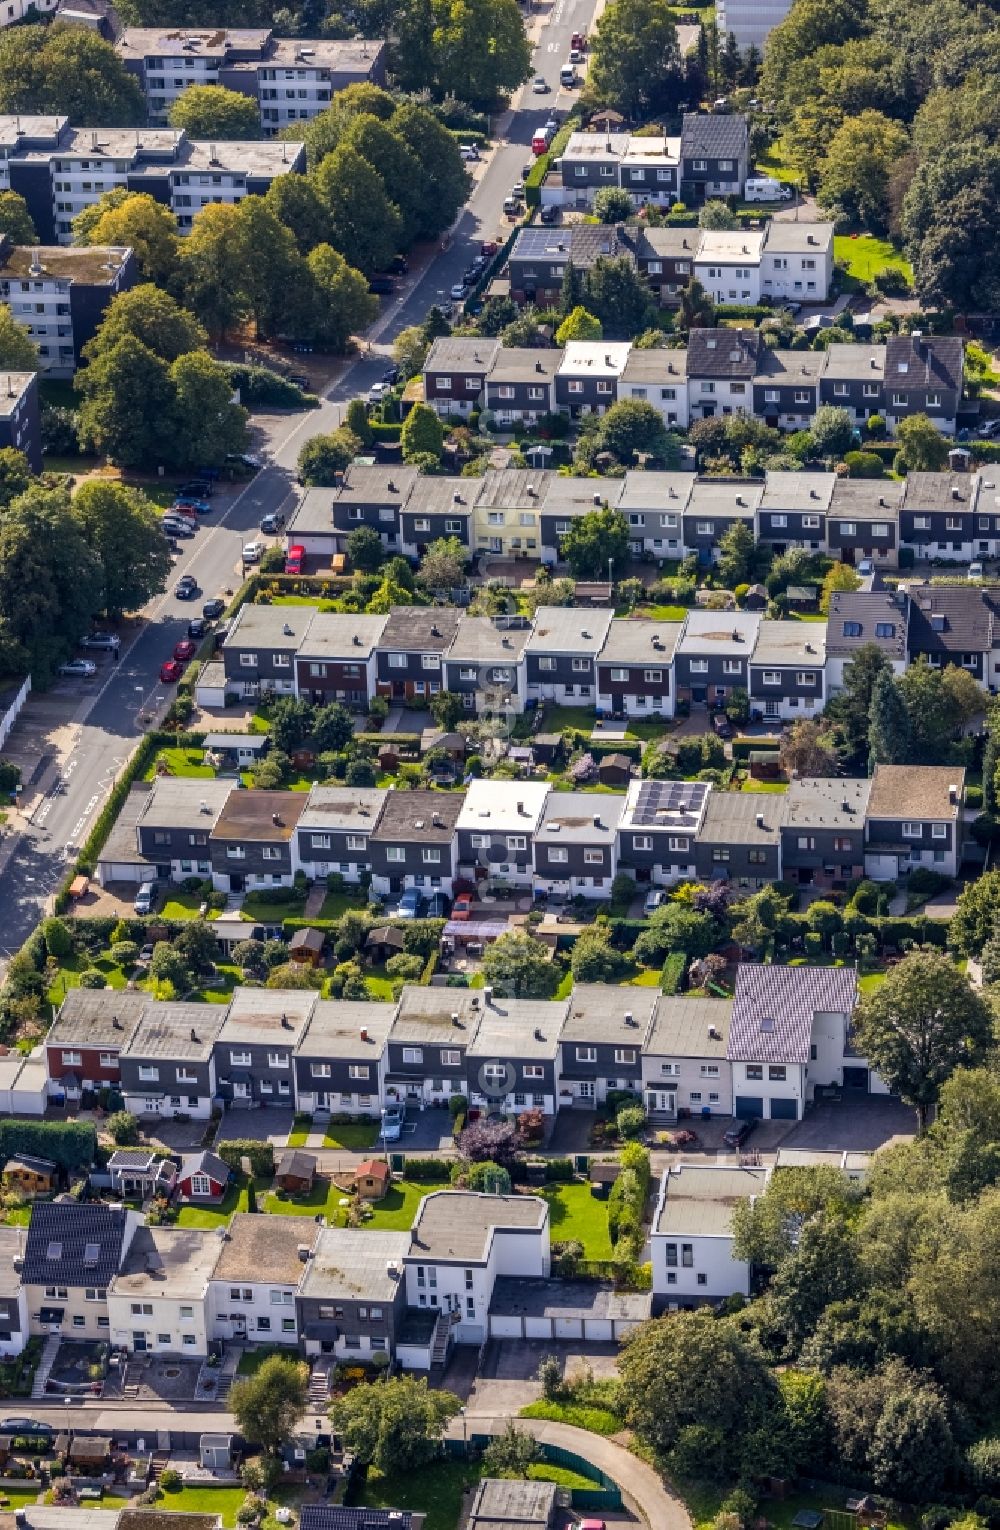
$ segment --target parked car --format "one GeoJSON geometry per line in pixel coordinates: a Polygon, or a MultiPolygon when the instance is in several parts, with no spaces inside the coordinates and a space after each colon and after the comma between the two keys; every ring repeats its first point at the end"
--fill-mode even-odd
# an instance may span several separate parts
{"type": "Polygon", "coordinates": [[[194,657],[196,650],[196,644],[189,638],[180,641],[176,644],[173,653],[173,659],[183,662],[188,662],[194,657]]]}
{"type": "Polygon", "coordinates": [[[197,640],[202,639],[205,635],[207,631],[207,622],[202,618],[193,618],[188,624],[187,631],[190,638],[197,640]]]}
{"type": "Polygon", "coordinates": [[[84,649],[100,651],[117,652],[120,648],[120,639],[117,634],[109,633],[91,633],[82,639],[80,645],[84,649]]]}
{"type": "Polygon", "coordinates": [[[422,916],[424,901],[423,895],[417,888],[407,888],[401,896],[396,912],[397,917],[405,919],[415,919],[422,916]]]}
{"type": "Polygon", "coordinates": [[[74,659],[60,666],[58,672],[61,677],[74,678],[93,678],[97,672],[97,666],[93,661],[84,659],[74,659]]]}
{"type": "Polygon", "coordinates": [[[198,587],[196,581],[192,575],[186,574],[180,578],[175,588],[175,594],[178,599],[185,600],[194,599],[198,591],[198,587]]]}
{"type": "Polygon", "coordinates": [[[165,683],[173,684],[179,680],[183,672],[183,666],[177,659],[171,658],[161,664],[159,672],[160,680],[165,683]]]}
{"type": "Polygon", "coordinates": [[[134,912],[141,916],[148,915],[153,912],[155,901],[155,891],[152,883],[144,883],[136,892],[133,903],[134,912]]]}
{"type": "Polygon", "coordinates": [[[198,499],[210,498],[215,492],[214,484],[209,479],[205,478],[182,485],[178,492],[178,498],[191,497],[198,499]]]}
{"type": "Polygon", "coordinates": [[[462,892],[456,897],[452,910],[451,917],[456,920],[468,920],[472,918],[473,896],[468,892],[462,892]]]}
{"type": "Polygon", "coordinates": [[[225,610],[225,603],[223,599],[219,598],[213,598],[204,604],[202,610],[202,615],[208,621],[217,619],[223,615],[225,610]]]}
{"type": "Polygon", "coordinates": [[[275,534],[281,531],[286,523],[286,518],[283,512],[271,512],[263,516],[259,524],[260,531],[265,534],[275,534]]]}
{"type": "Polygon", "coordinates": [[[727,1148],[734,1149],[741,1147],[756,1128],[757,1124],[756,1119],[737,1121],[733,1127],[726,1131],[723,1140],[724,1144],[727,1148]]]}
{"type": "Polygon", "coordinates": [[[666,893],[664,889],[660,888],[651,888],[647,894],[644,901],[643,909],[646,916],[650,916],[656,912],[663,904],[666,900],[666,893]]]}
{"type": "Polygon", "coordinates": [[[253,540],[243,545],[242,552],[242,559],[244,563],[251,564],[255,564],[259,562],[265,549],[263,543],[257,540],[253,540]]]}

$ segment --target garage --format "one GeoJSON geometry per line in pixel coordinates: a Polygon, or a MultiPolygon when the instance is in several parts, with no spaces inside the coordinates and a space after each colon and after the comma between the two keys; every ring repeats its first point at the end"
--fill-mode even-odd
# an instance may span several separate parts
{"type": "Polygon", "coordinates": [[[736,1118],[741,1120],[758,1119],[763,1119],[764,1115],[763,1103],[763,1097],[738,1096],[734,1097],[734,1114],[736,1118]]]}
{"type": "Polygon", "coordinates": [[[798,1120],[798,1102],[794,1099],[787,1099],[778,1098],[770,1100],[770,1115],[773,1120],[798,1120]]]}
{"type": "Polygon", "coordinates": [[[555,1317],[555,1338],[563,1340],[583,1339],[583,1319],[578,1317],[555,1317]]]}

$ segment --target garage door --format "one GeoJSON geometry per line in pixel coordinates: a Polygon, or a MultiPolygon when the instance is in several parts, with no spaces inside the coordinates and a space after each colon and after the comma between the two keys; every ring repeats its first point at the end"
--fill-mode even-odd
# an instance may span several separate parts
{"type": "Polygon", "coordinates": [[[552,1339],[552,1323],[549,1317],[525,1317],[525,1337],[529,1338],[552,1339]]]}
{"type": "Polygon", "coordinates": [[[771,1119],[797,1120],[797,1101],[793,1099],[772,1099],[770,1103],[771,1119]]]}
{"type": "Polygon", "coordinates": [[[583,1337],[583,1320],[579,1318],[555,1318],[555,1338],[560,1339],[578,1339],[583,1337]]]}
{"type": "Polygon", "coordinates": [[[763,1104],[763,1097],[750,1097],[737,1095],[734,1100],[734,1114],[737,1119],[762,1119],[764,1115],[763,1104]]]}

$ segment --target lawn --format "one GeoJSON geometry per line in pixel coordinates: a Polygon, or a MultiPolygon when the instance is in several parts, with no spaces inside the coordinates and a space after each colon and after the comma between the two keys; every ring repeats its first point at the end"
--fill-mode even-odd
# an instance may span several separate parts
{"type": "Polygon", "coordinates": [[[324,1135],[324,1147],[338,1149],[346,1151],[367,1151],[375,1146],[378,1140],[379,1122],[377,1118],[372,1118],[340,1123],[331,1122],[327,1125],[324,1135]]]}
{"type": "Polygon", "coordinates": [[[788,792],[788,783],[784,782],[756,780],[748,777],[743,780],[740,791],[747,793],[766,793],[779,794],[788,792]]]}
{"type": "Polygon", "coordinates": [[[520,1409],[519,1416],[559,1422],[587,1430],[598,1435],[609,1436],[618,1432],[622,1426],[620,1419],[610,1409],[582,1404],[553,1402],[541,1399],[520,1409]]]}
{"type": "Polygon", "coordinates": [[[227,1224],[234,1212],[248,1210],[247,1183],[241,1178],[230,1184],[222,1201],[218,1206],[183,1206],[179,1212],[176,1225],[180,1227],[215,1228],[223,1224],[227,1224]]]}
{"type": "Polygon", "coordinates": [[[480,1469],[475,1464],[459,1460],[444,1459],[418,1470],[385,1476],[372,1469],[356,1497],[352,1494],[352,1502],[368,1508],[404,1508],[423,1512],[426,1516],[424,1530],[455,1530],[468,1500],[467,1489],[471,1492],[480,1475],[480,1469]]]}
{"type": "Polygon", "coordinates": [[[161,750],[150,765],[143,779],[152,780],[158,775],[158,768],[161,763],[167,767],[165,774],[183,778],[215,779],[215,768],[205,763],[204,750],[187,748],[169,747],[161,750]]]}
{"type": "Polygon", "coordinates": [[[228,1530],[236,1525],[236,1513],[247,1496],[244,1488],[207,1487],[185,1485],[173,1490],[165,1490],[156,1506],[160,1510],[215,1514],[221,1515],[222,1525],[228,1530]]]}
{"type": "Polygon", "coordinates": [[[551,1235],[554,1241],[576,1240],[582,1243],[586,1259],[608,1260],[613,1257],[607,1222],[607,1203],[591,1196],[589,1184],[574,1182],[544,1188],[538,1192],[549,1202],[551,1235]]]}
{"type": "Polygon", "coordinates": [[[834,260],[845,264],[849,275],[866,285],[883,269],[890,268],[902,271],[911,284],[913,279],[912,266],[890,241],[879,239],[872,235],[837,235],[834,239],[834,260]]]}

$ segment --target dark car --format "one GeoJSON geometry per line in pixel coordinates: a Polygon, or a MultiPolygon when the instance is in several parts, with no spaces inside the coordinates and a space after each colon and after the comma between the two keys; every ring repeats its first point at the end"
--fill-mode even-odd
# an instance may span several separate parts
{"type": "Polygon", "coordinates": [[[194,618],[188,623],[187,632],[190,639],[197,640],[201,639],[205,636],[207,629],[207,622],[202,618],[194,618]]]}
{"type": "Polygon", "coordinates": [[[179,581],[175,589],[176,598],[183,600],[191,600],[195,598],[198,590],[198,586],[192,575],[183,575],[179,581]]]}
{"type": "Polygon", "coordinates": [[[225,603],[223,599],[219,598],[214,598],[203,604],[202,615],[207,620],[214,620],[222,616],[225,610],[225,603]]]}
{"type": "Polygon", "coordinates": [[[756,1119],[740,1120],[724,1134],[723,1142],[726,1147],[732,1149],[740,1148],[756,1128],[757,1124],[756,1119]]]}
{"type": "Polygon", "coordinates": [[[395,291],[395,284],[391,276],[385,275],[375,275],[370,280],[368,286],[369,293],[376,295],[392,295],[395,291]]]}
{"type": "Polygon", "coordinates": [[[210,498],[215,492],[214,484],[208,479],[187,482],[181,486],[178,492],[178,498],[190,498],[199,499],[210,498]]]}

